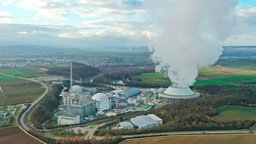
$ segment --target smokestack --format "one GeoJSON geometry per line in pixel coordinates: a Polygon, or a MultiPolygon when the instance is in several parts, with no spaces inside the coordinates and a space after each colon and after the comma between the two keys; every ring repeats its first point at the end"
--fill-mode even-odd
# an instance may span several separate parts
{"type": "Polygon", "coordinates": [[[73,80],[73,74],[72,65],[72,61],[70,61],[70,92],[72,92],[73,80]]]}

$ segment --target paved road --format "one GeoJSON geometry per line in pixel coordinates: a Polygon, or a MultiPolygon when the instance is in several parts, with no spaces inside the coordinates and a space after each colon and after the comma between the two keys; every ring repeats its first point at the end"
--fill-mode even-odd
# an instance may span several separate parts
{"type": "MultiPolygon", "coordinates": [[[[30,107],[25,110],[22,114],[22,115],[16,120],[20,122],[17,122],[18,127],[27,134],[32,137],[43,143],[44,143],[44,142],[33,136],[26,131],[31,130],[31,125],[26,125],[25,121],[26,121],[29,114],[34,107],[36,105],[37,105],[40,100],[48,93],[49,89],[49,88],[46,84],[42,82],[38,82],[38,80],[35,80],[30,78],[26,78],[18,76],[16,76],[4,73],[0,73],[2,75],[10,76],[11,77],[18,78],[39,83],[46,89],[44,93],[38,98],[33,102],[31,103],[30,107]]],[[[24,110],[26,107],[23,103],[21,109],[22,110],[24,110]]]]}
{"type": "MultiPolygon", "coordinates": [[[[48,86],[44,83],[39,83],[44,86],[46,90],[45,91],[40,97],[36,99],[37,100],[32,103],[31,104],[29,108],[24,112],[22,114],[20,117],[19,121],[21,125],[21,127],[25,129],[26,130],[30,130],[31,128],[31,126],[27,126],[25,123],[25,121],[26,121],[29,114],[34,107],[36,105],[37,105],[40,100],[47,94],[49,90],[48,86]]],[[[30,79],[24,78],[27,80],[28,80],[30,79]]],[[[35,80],[30,80],[32,81],[33,81],[35,80]]]]}

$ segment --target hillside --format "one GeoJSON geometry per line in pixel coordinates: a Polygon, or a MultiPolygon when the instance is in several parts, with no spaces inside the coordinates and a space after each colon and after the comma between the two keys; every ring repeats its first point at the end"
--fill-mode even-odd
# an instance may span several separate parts
{"type": "MultiPolygon", "coordinates": [[[[77,79],[84,78],[88,78],[95,75],[99,74],[99,69],[94,67],[79,63],[77,63],[73,62],[73,78],[77,79]]],[[[70,73],[70,67],[68,66],[64,66],[66,67],[51,67],[46,69],[48,69],[47,74],[54,75],[58,75],[62,76],[69,77],[70,73]]]]}

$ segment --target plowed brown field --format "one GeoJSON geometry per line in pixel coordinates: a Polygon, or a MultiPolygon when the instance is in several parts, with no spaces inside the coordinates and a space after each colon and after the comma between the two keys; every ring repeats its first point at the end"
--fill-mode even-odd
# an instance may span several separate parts
{"type": "Polygon", "coordinates": [[[13,128],[4,128],[0,129],[0,144],[42,144],[42,143],[35,139],[29,136],[19,129],[20,128],[15,127],[13,128]]]}
{"type": "Polygon", "coordinates": [[[204,136],[199,135],[197,136],[171,136],[159,137],[147,138],[143,138],[127,140],[121,143],[122,144],[255,144],[256,142],[256,136],[254,135],[202,135],[204,136]]]}

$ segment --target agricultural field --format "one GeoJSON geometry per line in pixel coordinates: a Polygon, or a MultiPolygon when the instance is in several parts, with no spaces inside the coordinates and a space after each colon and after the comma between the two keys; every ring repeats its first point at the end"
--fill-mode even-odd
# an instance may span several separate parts
{"type": "Polygon", "coordinates": [[[42,94],[45,90],[46,89],[39,84],[40,83],[33,82],[15,77],[14,77],[3,75],[0,74],[0,86],[2,91],[0,93],[0,106],[12,105],[16,104],[32,102],[33,100],[42,94]]]}
{"type": "Polygon", "coordinates": [[[5,73],[10,75],[23,77],[27,78],[36,77],[43,76],[47,76],[46,71],[48,70],[44,68],[12,68],[10,69],[2,69],[1,68],[0,73],[5,73]]]}
{"type": "Polygon", "coordinates": [[[240,120],[256,120],[256,108],[243,106],[236,106],[228,105],[226,106],[220,107],[216,109],[217,116],[212,117],[216,120],[223,121],[240,120]]]}
{"type": "Polygon", "coordinates": [[[18,128],[16,127],[12,127],[14,128],[1,128],[0,131],[0,143],[3,144],[40,144],[42,143],[33,138],[29,136],[22,131],[18,128]]]}
{"type": "Polygon", "coordinates": [[[171,85],[171,83],[167,75],[166,75],[159,73],[142,73],[142,74],[138,76],[141,80],[142,83],[153,84],[159,84],[163,86],[167,86],[171,85]]]}
{"type": "Polygon", "coordinates": [[[127,140],[123,142],[120,143],[122,144],[254,144],[256,140],[256,139],[255,135],[202,135],[195,136],[197,135],[193,136],[171,136],[159,137],[147,138],[143,138],[127,140]]]}
{"type": "Polygon", "coordinates": [[[227,85],[237,85],[252,84],[256,83],[256,71],[254,70],[247,69],[231,68],[220,66],[216,66],[206,69],[201,69],[199,73],[199,77],[197,79],[197,83],[196,81],[195,85],[208,85],[212,84],[227,85]]]}
{"type": "MultiPolygon", "coordinates": [[[[215,66],[208,68],[202,69],[199,71],[199,75],[195,84],[194,83],[195,86],[206,85],[234,85],[232,86],[239,85],[252,84],[256,84],[256,70],[250,69],[246,69],[234,68],[221,66],[217,65],[219,66],[215,66]]],[[[146,83],[156,84],[166,86],[172,85],[169,79],[166,75],[158,73],[141,73],[143,74],[137,76],[141,79],[141,82],[146,83]]]]}

